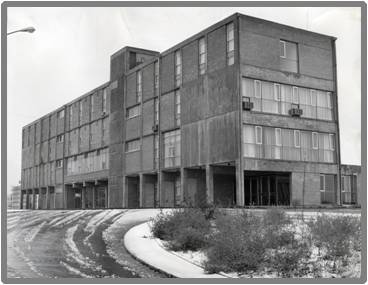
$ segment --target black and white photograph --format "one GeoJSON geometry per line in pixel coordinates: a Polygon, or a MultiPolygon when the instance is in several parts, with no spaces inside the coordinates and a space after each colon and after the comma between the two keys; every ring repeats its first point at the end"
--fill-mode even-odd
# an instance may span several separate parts
{"type": "Polygon", "coordinates": [[[115,2],[60,2],[56,7],[50,2],[13,2],[2,3],[2,283],[89,283],[177,283],[183,277],[187,283],[234,283],[315,282],[366,283],[366,27],[366,2],[302,2],[246,3],[207,2],[197,5],[193,2],[115,2]]]}

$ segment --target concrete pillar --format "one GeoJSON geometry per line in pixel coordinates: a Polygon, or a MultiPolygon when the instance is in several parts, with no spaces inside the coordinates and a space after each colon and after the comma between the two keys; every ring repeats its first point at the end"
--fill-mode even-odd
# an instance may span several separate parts
{"type": "Polygon", "coordinates": [[[36,198],[35,193],[36,192],[35,189],[32,189],[32,209],[35,209],[35,202],[36,198]]]}
{"type": "Polygon", "coordinates": [[[106,185],[105,188],[105,208],[108,208],[109,207],[108,202],[109,201],[108,198],[109,198],[108,195],[108,185],[106,185]]]}
{"type": "Polygon", "coordinates": [[[236,205],[239,206],[244,206],[244,174],[243,170],[241,166],[241,162],[240,160],[236,160],[235,162],[236,170],[236,205]]]}
{"type": "Polygon", "coordinates": [[[177,202],[179,202],[181,206],[185,206],[184,203],[186,195],[187,187],[187,170],[183,168],[181,168],[180,171],[180,175],[181,191],[180,200],[177,202]]]}
{"type": "Polygon", "coordinates": [[[82,187],[81,190],[81,197],[82,205],[82,209],[85,209],[86,207],[86,196],[85,187],[82,187]]]}
{"type": "Polygon", "coordinates": [[[206,165],[206,195],[207,203],[212,204],[214,203],[214,176],[213,166],[209,165],[206,165]]]}
{"type": "Polygon", "coordinates": [[[158,173],[158,180],[157,195],[158,207],[162,207],[164,205],[164,201],[162,201],[163,197],[162,190],[163,192],[163,190],[164,173],[161,171],[160,171],[158,173]]]}
{"type": "Polygon", "coordinates": [[[139,186],[138,192],[139,190],[139,206],[141,209],[144,205],[144,176],[141,172],[139,175],[139,184],[138,188],[139,186]]]}
{"type": "Polygon", "coordinates": [[[128,202],[128,198],[127,185],[127,181],[126,176],[123,176],[122,180],[123,196],[122,194],[123,198],[122,205],[123,208],[127,208],[128,202]]]}
{"type": "Polygon", "coordinates": [[[95,209],[96,207],[96,187],[94,186],[92,186],[92,208],[95,209]]]}
{"type": "Polygon", "coordinates": [[[50,209],[50,187],[46,187],[46,209],[50,209]]]}

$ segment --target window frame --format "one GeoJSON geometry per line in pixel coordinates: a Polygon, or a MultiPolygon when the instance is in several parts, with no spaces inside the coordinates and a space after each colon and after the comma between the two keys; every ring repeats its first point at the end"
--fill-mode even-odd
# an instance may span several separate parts
{"type": "Polygon", "coordinates": [[[319,149],[319,137],[318,132],[312,132],[312,149],[317,150],[319,149]],[[316,138],[316,141],[315,140],[314,138],[316,138]],[[316,146],[315,143],[315,141],[316,142],[316,146]]]}
{"type": "Polygon", "coordinates": [[[299,88],[295,86],[292,86],[292,103],[297,104],[299,104],[299,88]],[[298,100],[296,101],[295,102],[295,97],[298,100]]]}
{"type": "Polygon", "coordinates": [[[286,41],[285,40],[281,40],[279,41],[281,45],[282,42],[283,48],[283,55],[280,54],[280,57],[283,58],[287,58],[286,55],[286,41]]]}
{"type": "Polygon", "coordinates": [[[278,102],[282,101],[281,100],[281,85],[278,83],[274,83],[274,100],[278,102]],[[277,90],[278,88],[279,92],[278,94],[277,90]]]}
{"type": "Polygon", "coordinates": [[[262,99],[262,85],[260,80],[254,80],[254,97],[258,99],[262,99]],[[257,83],[259,87],[259,98],[257,95],[257,83]]]}
{"type": "Polygon", "coordinates": [[[137,105],[130,107],[126,108],[126,114],[125,119],[127,120],[137,117],[141,115],[141,105],[137,105]],[[138,111],[137,113],[133,115],[129,115],[129,111],[134,110],[132,109],[137,109],[138,111]]]}
{"type": "Polygon", "coordinates": [[[198,57],[199,55],[198,62],[199,74],[202,75],[206,73],[207,69],[207,48],[206,39],[205,37],[201,37],[198,41],[198,57]],[[203,43],[203,48],[204,50],[205,51],[201,52],[201,43],[203,43]],[[201,61],[202,55],[204,59],[204,61],[202,64],[201,61]]]}
{"type": "Polygon", "coordinates": [[[143,90],[142,77],[142,70],[138,70],[136,73],[136,99],[137,103],[141,103],[142,99],[143,90]]]}
{"type": "Polygon", "coordinates": [[[275,128],[275,146],[281,147],[282,145],[282,133],[281,128],[275,128]],[[278,135],[278,132],[279,134],[279,144],[277,139],[278,135]]]}
{"type": "Polygon", "coordinates": [[[257,145],[262,145],[263,141],[263,131],[262,126],[255,126],[255,141],[257,145]],[[258,135],[259,133],[259,137],[258,135]]]}
{"type": "Polygon", "coordinates": [[[294,147],[296,148],[300,148],[301,146],[301,141],[300,130],[294,130],[294,147]],[[297,146],[297,139],[295,138],[298,138],[298,142],[299,142],[297,146]]]}
{"type": "Polygon", "coordinates": [[[335,151],[335,141],[334,139],[335,135],[333,134],[329,134],[329,150],[334,151],[335,151]]]}
{"type": "Polygon", "coordinates": [[[230,66],[234,64],[235,62],[235,27],[234,22],[229,22],[231,23],[226,24],[226,52],[227,66],[230,66]],[[231,50],[229,49],[231,41],[233,44],[233,49],[231,50]],[[232,34],[232,38],[230,39],[229,39],[231,34],[232,34]],[[231,26],[231,30],[230,28],[231,26]]]}
{"type": "Polygon", "coordinates": [[[127,141],[125,145],[125,153],[130,153],[138,151],[142,150],[141,149],[141,140],[139,139],[135,139],[133,140],[127,141]],[[131,149],[129,151],[128,147],[129,149],[129,144],[134,143],[132,142],[137,142],[137,148],[131,149]]]}
{"type": "Polygon", "coordinates": [[[174,75],[175,87],[180,87],[182,84],[182,59],[181,50],[179,49],[174,52],[174,67],[175,65],[174,75]]]}

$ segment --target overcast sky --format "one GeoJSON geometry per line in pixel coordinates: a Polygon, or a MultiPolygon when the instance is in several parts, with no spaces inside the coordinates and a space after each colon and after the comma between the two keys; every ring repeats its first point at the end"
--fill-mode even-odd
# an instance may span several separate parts
{"type": "Polygon", "coordinates": [[[36,32],[32,34],[19,33],[8,36],[8,64],[7,68],[8,80],[8,126],[7,130],[8,152],[8,187],[17,184],[21,176],[21,130],[23,126],[83,94],[108,81],[110,55],[126,45],[155,50],[161,52],[226,17],[237,12],[337,37],[337,52],[338,82],[342,162],[346,164],[360,164],[361,150],[361,88],[361,48],[360,29],[361,19],[360,8],[250,8],[246,7],[192,8],[8,8],[8,31],[34,25],[36,32]]]}

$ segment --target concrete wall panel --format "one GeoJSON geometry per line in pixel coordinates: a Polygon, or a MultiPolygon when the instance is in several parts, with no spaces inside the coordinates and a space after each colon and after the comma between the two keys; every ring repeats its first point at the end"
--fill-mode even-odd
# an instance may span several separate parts
{"type": "Polygon", "coordinates": [[[147,136],[142,139],[142,170],[145,171],[152,170],[154,167],[153,162],[154,164],[154,136],[147,136]]]}
{"type": "Polygon", "coordinates": [[[153,63],[146,66],[142,69],[142,77],[143,95],[143,99],[144,101],[151,98],[155,96],[154,87],[154,65],[153,63]]]}
{"type": "Polygon", "coordinates": [[[133,105],[137,103],[137,99],[136,82],[136,73],[130,73],[126,78],[127,85],[126,90],[126,107],[132,106],[133,105]]]}
{"type": "Polygon", "coordinates": [[[183,85],[187,82],[189,82],[198,78],[198,74],[199,68],[198,64],[199,58],[198,44],[198,40],[195,40],[182,48],[182,52],[183,72],[183,85]]]}
{"type": "Polygon", "coordinates": [[[161,74],[160,76],[161,92],[162,94],[173,90],[174,88],[175,63],[174,58],[174,53],[170,53],[170,54],[163,56],[161,62],[161,66],[160,70],[161,74]]]}
{"type": "Polygon", "coordinates": [[[161,96],[160,109],[160,123],[161,131],[163,131],[171,129],[175,127],[175,103],[174,98],[175,100],[174,92],[170,92],[172,93],[166,94],[161,96]]]}
{"type": "Polygon", "coordinates": [[[125,135],[126,140],[134,139],[139,137],[141,133],[141,117],[139,116],[134,118],[133,118],[126,121],[126,137],[125,135]]]}
{"type": "Polygon", "coordinates": [[[213,72],[213,71],[221,69],[225,67],[227,63],[226,54],[226,26],[221,26],[221,27],[213,31],[208,34],[208,45],[207,43],[208,51],[208,72],[213,72]]]}
{"type": "Polygon", "coordinates": [[[152,128],[154,124],[154,104],[155,100],[149,100],[143,104],[142,112],[143,114],[143,135],[151,134],[153,132],[152,129],[152,128]]]}
{"type": "Polygon", "coordinates": [[[141,151],[137,151],[133,152],[127,153],[125,155],[125,170],[127,174],[132,173],[139,172],[141,169],[141,162],[140,164],[141,158],[141,151]]]}

